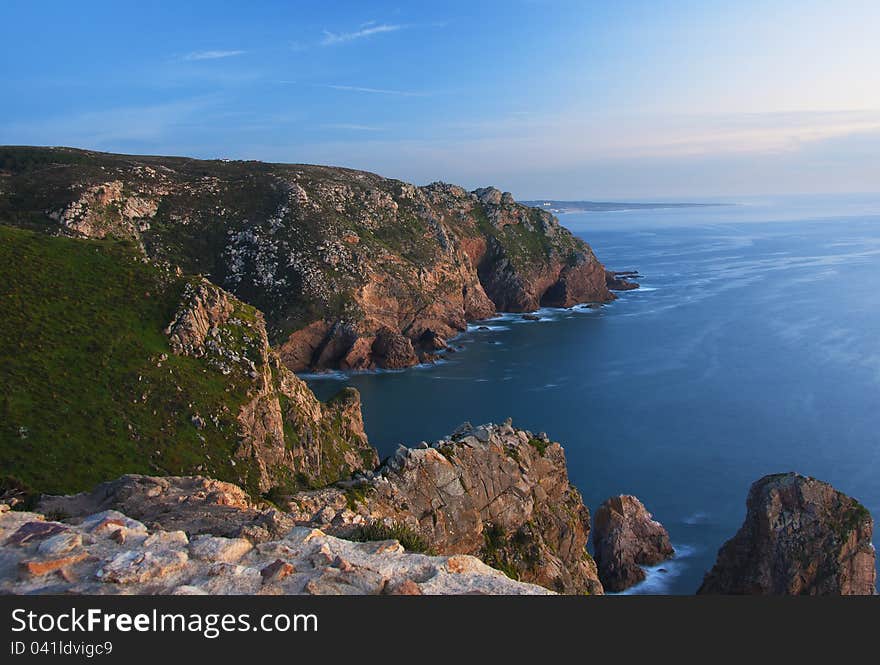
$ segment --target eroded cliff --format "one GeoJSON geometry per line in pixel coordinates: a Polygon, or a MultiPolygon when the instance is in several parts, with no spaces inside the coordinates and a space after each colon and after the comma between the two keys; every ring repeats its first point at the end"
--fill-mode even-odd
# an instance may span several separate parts
{"type": "Polygon", "coordinates": [[[596,567],[586,548],[590,530],[590,515],[577,490],[569,482],[563,448],[545,436],[517,429],[510,422],[500,425],[464,426],[447,439],[413,449],[401,447],[375,474],[362,474],[357,480],[321,490],[296,494],[287,505],[300,522],[346,537],[364,530],[412,532],[436,551],[445,554],[474,554],[513,577],[564,593],[603,593],[596,567]]]}
{"type": "Polygon", "coordinates": [[[667,530],[648,511],[637,497],[630,495],[621,495],[608,498],[594,513],[594,551],[600,579],[608,591],[621,591],[645,579],[646,575],[642,567],[657,564],[673,556],[674,552],[667,530]]]}
{"type": "Polygon", "coordinates": [[[698,593],[711,594],[819,595],[873,595],[876,591],[875,551],[872,544],[873,520],[868,511],[857,501],[821,481],[794,473],[769,475],[753,483],[748,495],[746,519],[737,534],[723,545],[713,568],[707,574],[698,593]]]}
{"type": "Polygon", "coordinates": [[[588,245],[563,228],[549,212],[517,204],[511,195],[490,187],[471,192],[442,182],[421,187],[363,172],[328,167],[114,155],[62,148],[0,148],[0,220],[56,234],[94,238],[126,238],[140,245],[150,258],[166,261],[189,274],[201,274],[265,313],[270,337],[289,369],[404,367],[428,358],[469,321],[489,317],[497,310],[519,311],[612,299],[608,276],[588,245]]]}

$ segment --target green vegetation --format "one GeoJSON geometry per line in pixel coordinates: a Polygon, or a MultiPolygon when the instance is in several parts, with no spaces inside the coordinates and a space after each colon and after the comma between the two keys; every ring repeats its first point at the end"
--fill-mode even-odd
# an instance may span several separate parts
{"type": "Polygon", "coordinates": [[[280,486],[274,486],[260,495],[262,499],[280,510],[286,510],[284,507],[285,503],[290,499],[290,493],[280,486]]]}
{"type": "Polygon", "coordinates": [[[520,579],[518,570],[509,556],[507,549],[509,545],[508,537],[503,527],[497,524],[487,523],[484,527],[484,544],[479,557],[486,564],[505,573],[510,578],[516,580],[520,579]]]}
{"type": "Polygon", "coordinates": [[[870,512],[859,502],[853,499],[852,504],[847,510],[842,519],[838,533],[839,537],[843,540],[849,537],[849,534],[856,529],[867,520],[871,520],[870,512]]]}
{"type": "Polygon", "coordinates": [[[439,446],[437,449],[446,459],[451,461],[454,460],[455,456],[456,447],[454,443],[446,443],[439,446]]]}
{"type": "Polygon", "coordinates": [[[518,223],[495,228],[480,205],[445,215],[441,196],[436,210],[402,193],[402,183],[339,168],[246,161],[200,160],[174,157],[130,156],[72,149],[0,146],[0,220],[5,224],[55,234],[59,229],[58,213],[88,194],[88,226],[104,235],[138,240],[150,258],[178,266],[186,274],[201,274],[265,313],[270,342],[278,345],[292,333],[317,320],[359,322],[366,316],[358,295],[371,273],[387,276],[387,286],[415,312],[431,305],[436,299],[450,297],[462,285],[452,278],[428,289],[422,275],[427,268],[443,267],[456,240],[484,235],[489,241],[493,259],[509,260],[513,270],[528,279],[547,264],[549,258],[572,262],[582,255],[584,245],[562,227],[547,234],[548,214],[536,208],[517,208],[518,223]],[[95,193],[109,182],[122,182],[122,197],[158,206],[148,219],[135,219],[124,200],[95,201],[95,193]]]}
{"type": "Polygon", "coordinates": [[[352,511],[356,511],[359,504],[366,504],[367,484],[360,484],[347,487],[344,490],[347,508],[352,511]]]}
{"type": "MultiPolygon", "coordinates": [[[[211,368],[209,360],[172,355],[163,330],[173,316],[185,282],[148,263],[133,245],[118,240],[67,240],[0,225],[0,467],[29,491],[64,493],[90,489],[94,484],[127,472],[179,474],[201,470],[207,475],[236,482],[254,475],[241,461],[236,469],[230,460],[237,444],[236,415],[245,398],[249,382],[235,372],[225,375],[211,368]]],[[[230,341],[245,333],[230,324],[220,334],[230,341]]],[[[234,314],[244,320],[254,315],[253,309],[243,305],[234,314]]]]}
{"type": "Polygon", "coordinates": [[[550,444],[546,441],[534,437],[529,439],[528,443],[537,450],[539,454],[543,456],[547,448],[550,444]]]}
{"type": "MultiPolygon", "coordinates": [[[[494,238],[503,249],[505,255],[516,269],[527,273],[532,271],[536,266],[544,263],[554,251],[560,251],[559,241],[553,242],[548,235],[541,230],[540,210],[534,209],[529,214],[531,229],[522,224],[510,224],[498,229],[491,223],[480,205],[475,205],[471,212],[480,233],[488,238],[494,238]]],[[[566,233],[562,249],[572,249],[576,241],[566,233]]]]}
{"type": "Polygon", "coordinates": [[[401,523],[394,523],[389,526],[379,522],[362,526],[350,536],[351,540],[362,542],[390,540],[397,540],[407,551],[434,555],[433,550],[425,539],[415,530],[401,523]]]}

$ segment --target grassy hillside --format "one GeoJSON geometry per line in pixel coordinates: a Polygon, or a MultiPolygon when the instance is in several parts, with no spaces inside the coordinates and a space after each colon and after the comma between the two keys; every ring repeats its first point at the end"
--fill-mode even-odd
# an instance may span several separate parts
{"type": "MultiPolygon", "coordinates": [[[[226,376],[209,368],[206,360],[172,355],[163,330],[171,319],[185,281],[144,261],[139,251],[130,243],[113,240],[73,240],[0,225],[0,473],[5,474],[4,484],[18,484],[50,492],[76,492],[125,472],[181,473],[201,468],[210,476],[222,478],[242,477],[242,469],[232,469],[231,455],[235,444],[236,414],[245,397],[249,382],[234,374],[226,376]]],[[[239,303],[238,318],[253,317],[254,309],[239,303]]]]}

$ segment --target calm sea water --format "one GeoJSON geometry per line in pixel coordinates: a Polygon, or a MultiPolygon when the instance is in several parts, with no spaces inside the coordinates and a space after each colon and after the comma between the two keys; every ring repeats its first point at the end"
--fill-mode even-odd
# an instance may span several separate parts
{"type": "Polygon", "coordinates": [[[720,546],[742,523],[746,493],[751,483],[765,474],[793,470],[823,479],[861,500],[876,517],[880,517],[880,196],[754,200],[730,207],[563,215],[561,221],[587,239],[609,269],[639,268],[644,286],[600,310],[544,310],[538,323],[510,314],[490,322],[488,331],[471,330],[455,342],[464,349],[435,367],[309,380],[324,399],[346,382],[362,391],[367,433],[384,457],[399,444],[440,439],[462,422],[499,422],[511,415],[518,426],[545,432],[565,446],[571,478],[592,510],[610,494],[635,493],[669,530],[678,554],[632,593],[694,593],[720,546]]]}

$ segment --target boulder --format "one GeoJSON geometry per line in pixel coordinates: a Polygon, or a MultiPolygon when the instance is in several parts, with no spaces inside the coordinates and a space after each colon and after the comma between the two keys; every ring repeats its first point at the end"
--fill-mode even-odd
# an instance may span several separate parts
{"type": "Polygon", "coordinates": [[[637,272],[633,271],[620,272],[608,271],[606,269],[605,274],[606,285],[609,290],[616,291],[625,291],[638,289],[640,285],[634,281],[630,281],[639,276],[637,272]]]}
{"type": "Polygon", "coordinates": [[[383,327],[377,332],[376,337],[372,345],[372,351],[376,364],[386,369],[397,369],[409,367],[419,362],[410,339],[388,327],[383,327]]]}

